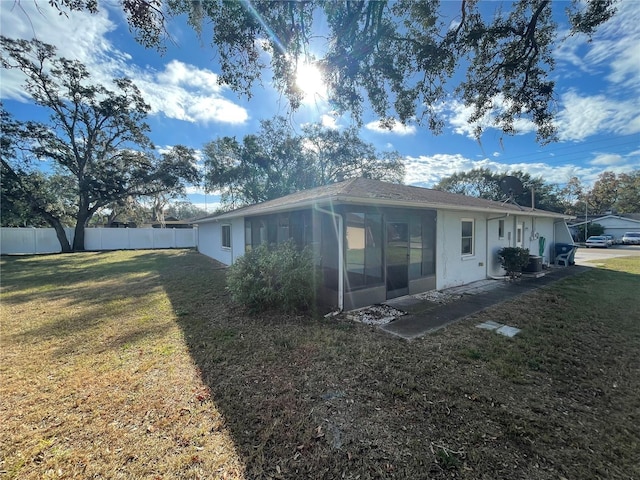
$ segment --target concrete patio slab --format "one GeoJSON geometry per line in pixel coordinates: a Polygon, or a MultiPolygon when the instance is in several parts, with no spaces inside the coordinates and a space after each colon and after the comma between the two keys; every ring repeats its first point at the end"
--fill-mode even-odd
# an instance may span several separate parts
{"type": "MultiPolygon", "coordinates": [[[[546,271],[544,277],[523,277],[515,282],[500,280],[484,280],[478,285],[471,284],[442,291],[460,296],[453,301],[442,305],[431,304],[421,309],[419,304],[411,303],[409,314],[398,318],[391,322],[379,327],[382,331],[407,340],[415,339],[438,330],[459,320],[492,306],[503,302],[535,289],[548,285],[561,279],[587,271],[590,267],[573,265],[569,267],[553,268],[546,271]]],[[[390,304],[400,309],[395,298],[390,304]]],[[[511,329],[504,332],[512,333],[511,329]]]]}

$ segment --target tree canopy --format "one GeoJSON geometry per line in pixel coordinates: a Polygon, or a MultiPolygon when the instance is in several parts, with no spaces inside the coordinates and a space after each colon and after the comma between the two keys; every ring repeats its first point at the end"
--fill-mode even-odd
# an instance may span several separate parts
{"type": "Polygon", "coordinates": [[[360,139],[355,128],[340,131],[327,129],[315,124],[305,126],[301,134],[295,134],[282,116],[270,120],[263,120],[259,133],[247,135],[240,142],[234,137],[221,137],[205,145],[203,151],[206,169],[205,182],[208,189],[222,192],[222,203],[229,207],[256,203],[279,197],[301,190],[360,176],[401,183],[404,177],[404,166],[397,152],[376,152],[374,147],[360,139]]]}
{"type": "MultiPolygon", "coordinates": [[[[542,209],[561,212],[571,215],[584,215],[586,203],[588,213],[598,215],[610,212],[618,214],[640,213],[640,170],[635,170],[628,173],[617,174],[610,171],[602,172],[591,188],[583,185],[577,177],[573,177],[562,187],[556,184],[547,183],[540,177],[536,178],[520,171],[514,171],[507,174],[518,178],[522,183],[525,191],[513,198],[520,206],[531,207],[531,188],[535,193],[535,206],[542,209]]],[[[492,172],[488,169],[476,169],[466,172],[459,172],[443,179],[433,188],[496,201],[505,200],[505,195],[500,187],[500,182],[505,175],[492,172]]]]}
{"type": "Polygon", "coordinates": [[[93,82],[90,74],[82,63],[56,56],[55,48],[39,41],[12,40],[2,36],[0,40],[2,69],[17,68],[26,75],[25,89],[35,103],[50,113],[49,122],[18,121],[2,109],[2,147],[3,200],[28,207],[32,213],[45,220],[56,229],[63,251],[84,250],[84,228],[98,209],[127,198],[179,191],[184,181],[195,182],[199,176],[195,163],[195,151],[180,146],[160,155],[156,154],[147,135],[148,129],[145,119],[149,109],[135,84],[127,78],[114,79],[114,90],[93,82]],[[75,221],[73,247],[69,243],[63,229],[65,220],[70,217],[75,221]],[[73,198],[73,203],[61,204],[62,199],[73,198]],[[64,185],[66,194],[62,197],[57,193],[64,185]]]}
{"type": "MultiPolygon", "coordinates": [[[[479,2],[475,0],[460,0],[452,15],[450,2],[443,3],[439,0],[357,1],[279,1],[169,0],[165,5],[159,0],[119,0],[131,29],[143,46],[162,48],[169,37],[166,26],[172,16],[187,15],[191,26],[201,34],[210,28],[222,71],[218,81],[249,97],[252,86],[263,79],[264,71],[270,68],[273,83],[287,97],[292,108],[298,108],[303,97],[296,83],[296,73],[301,64],[312,64],[318,67],[327,86],[329,100],[337,111],[350,112],[360,121],[365,106],[369,105],[386,126],[391,126],[396,121],[422,123],[437,133],[443,127],[442,102],[457,99],[473,110],[469,120],[472,124],[491,112],[493,125],[507,134],[515,133],[514,120],[524,118],[534,123],[539,141],[544,143],[555,139],[554,114],[553,50],[561,40],[553,8],[565,10],[571,34],[591,34],[614,14],[616,0],[572,0],[570,4],[541,0],[517,0],[507,7],[501,2],[479,2]]],[[[59,9],[97,11],[97,0],[57,0],[49,2],[59,9]]],[[[487,125],[479,121],[475,133],[479,137],[487,125]]]]}
{"type": "Polygon", "coordinates": [[[617,174],[610,171],[606,171],[599,175],[592,189],[585,193],[588,204],[588,210],[596,214],[604,214],[608,212],[613,212],[622,214],[627,213],[640,213],[640,170],[635,170],[629,173],[623,173],[617,174]]]}
{"type": "Polygon", "coordinates": [[[548,184],[540,177],[533,177],[529,174],[521,171],[513,171],[506,174],[496,173],[484,168],[454,174],[441,180],[434,188],[455,193],[497,201],[507,201],[507,196],[501,188],[501,181],[507,175],[518,178],[523,186],[523,192],[513,196],[512,200],[522,207],[532,207],[532,190],[535,208],[551,211],[559,212],[563,211],[564,206],[558,192],[557,185],[548,184]]]}

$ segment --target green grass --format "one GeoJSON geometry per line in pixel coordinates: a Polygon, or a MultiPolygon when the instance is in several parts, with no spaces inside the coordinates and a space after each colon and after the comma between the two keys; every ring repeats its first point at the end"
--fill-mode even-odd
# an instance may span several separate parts
{"type": "Polygon", "coordinates": [[[627,479],[640,477],[637,453],[640,449],[640,258],[613,259],[602,266],[488,310],[420,340],[409,343],[392,338],[371,327],[338,321],[263,313],[251,315],[232,303],[225,289],[225,269],[192,251],[166,250],[1,258],[0,410],[0,468],[3,478],[361,478],[416,478],[627,479]],[[510,339],[474,327],[487,319],[522,328],[522,334],[510,339]]]}

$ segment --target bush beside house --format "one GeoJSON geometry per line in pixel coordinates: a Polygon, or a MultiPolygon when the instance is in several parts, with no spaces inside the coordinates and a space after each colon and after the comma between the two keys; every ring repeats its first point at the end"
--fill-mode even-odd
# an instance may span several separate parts
{"type": "Polygon", "coordinates": [[[229,268],[227,280],[227,287],[235,301],[242,304],[252,310],[272,309],[287,312],[308,312],[315,307],[317,278],[311,248],[298,249],[292,240],[275,246],[269,247],[265,244],[256,247],[241,257],[229,268]]]}
{"type": "Polygon", "coordinates": [[[513,280],[520,276],[523,268],[528,265],[530,258],[529,249],[526,249],[518,247],[503,247],[498,253],[501,266],[506,271],[508,276],[513,280]]]}

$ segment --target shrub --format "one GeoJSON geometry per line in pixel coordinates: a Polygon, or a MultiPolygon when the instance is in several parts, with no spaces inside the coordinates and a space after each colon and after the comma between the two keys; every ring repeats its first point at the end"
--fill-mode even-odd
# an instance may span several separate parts
{"type": "Polygon", "coordinates": [[[529,262],[529,251],[530,250],[518,247],[503,247],[498,253],[501,266],[505,269],[507,273],[512,280],[520,276],[522,270],[529,262]]]}
{"type": "Polygon", "coordinates": [[[273,309],[285,312],[303,312],[311,310],[315,306],[316,278],[312,252],[309,247],[299,250],[291,240],[282,244],[270,248],[266,245],[262,245],[248,252],[234,263],[228,270],[227,287],[235,301],[244,305],[252,310],[273,309]]]}

